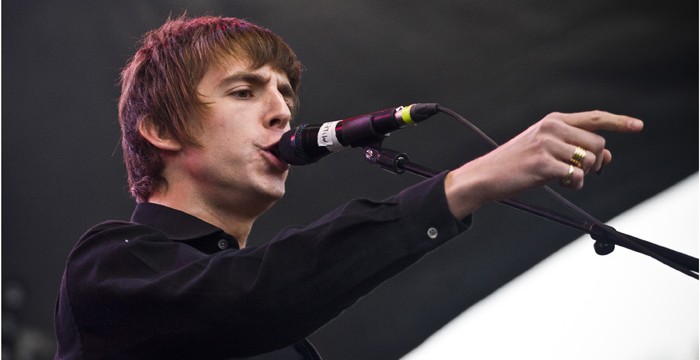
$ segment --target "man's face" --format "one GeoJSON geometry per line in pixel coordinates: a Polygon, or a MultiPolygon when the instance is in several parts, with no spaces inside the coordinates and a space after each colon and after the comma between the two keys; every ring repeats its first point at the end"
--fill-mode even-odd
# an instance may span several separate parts
{"type": "Polygon", "coordinates": [[[266,65],[257,69],[252,69],[240,62],[230,62],[220,66],[212,66],[206,73],[197,88],[200,98],[207,104],[207,111],[201,119],[201,130],[196,137],[201,147],[187,147],[182,153],[188,175],[204,200],[215,206],[226,207],[248,206],[251,212],[258,211],[260,207],[270,206],[283,195],[289,166],[270,153],[271,146],[278,142],[283,133],[290,128],[291,109],[294,99],[294,94],[286,75],[266,65]]]}

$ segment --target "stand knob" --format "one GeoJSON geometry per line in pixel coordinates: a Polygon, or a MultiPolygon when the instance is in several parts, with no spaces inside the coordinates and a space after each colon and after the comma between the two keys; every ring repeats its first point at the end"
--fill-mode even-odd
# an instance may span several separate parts
{"type": "Polygon", "coordinates": [[[594,249],[597,254],[602,256],[610,254],[614,250],[615,246],[615,244],[601,241],[595,241],[594,245],[594,249]]]}

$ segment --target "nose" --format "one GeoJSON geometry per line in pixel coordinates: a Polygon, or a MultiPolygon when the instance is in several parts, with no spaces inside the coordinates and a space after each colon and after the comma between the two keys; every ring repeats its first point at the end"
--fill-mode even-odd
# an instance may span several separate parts
{"type": "Polygon", "coordinates": [[[269,97],[268,104],[269,110],[265,122],[266,127],[273,129],[279,129],[285,131],[289,129],[292,116],[292,113],[287,100],[279,91],[272,91],[269,97]]]}

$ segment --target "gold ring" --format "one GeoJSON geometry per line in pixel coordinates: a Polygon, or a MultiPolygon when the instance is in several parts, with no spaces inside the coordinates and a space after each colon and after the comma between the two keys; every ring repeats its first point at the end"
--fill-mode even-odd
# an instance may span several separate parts
{"type": "Polygon", "coordinates": [[[571,185],[575,168],[573,164],[570,164],[569,167],[568,172],[565,177],[564,176],[561,180],[561,183],[566,186],[567,186],[571,185]]]}
{"type": "Polygon", "coordinates": [[[577,146],[575,150],[573,155],[570,160],[570,164],[580,168],[582,168],[583,161],[587,154],[586,150],[579,146],[577,146]]]}

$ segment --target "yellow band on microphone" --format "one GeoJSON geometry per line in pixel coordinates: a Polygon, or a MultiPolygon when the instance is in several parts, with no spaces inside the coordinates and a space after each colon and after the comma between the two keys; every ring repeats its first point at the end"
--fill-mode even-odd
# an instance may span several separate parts
{"type": "Polygon", "coordinates": [[[414,125],[415,123],[412,119],[410,113],[411,107],[414,105],[410,105],[402,108],[401,113],[401,117],[405,124],[410,125],[414,125]]]}

